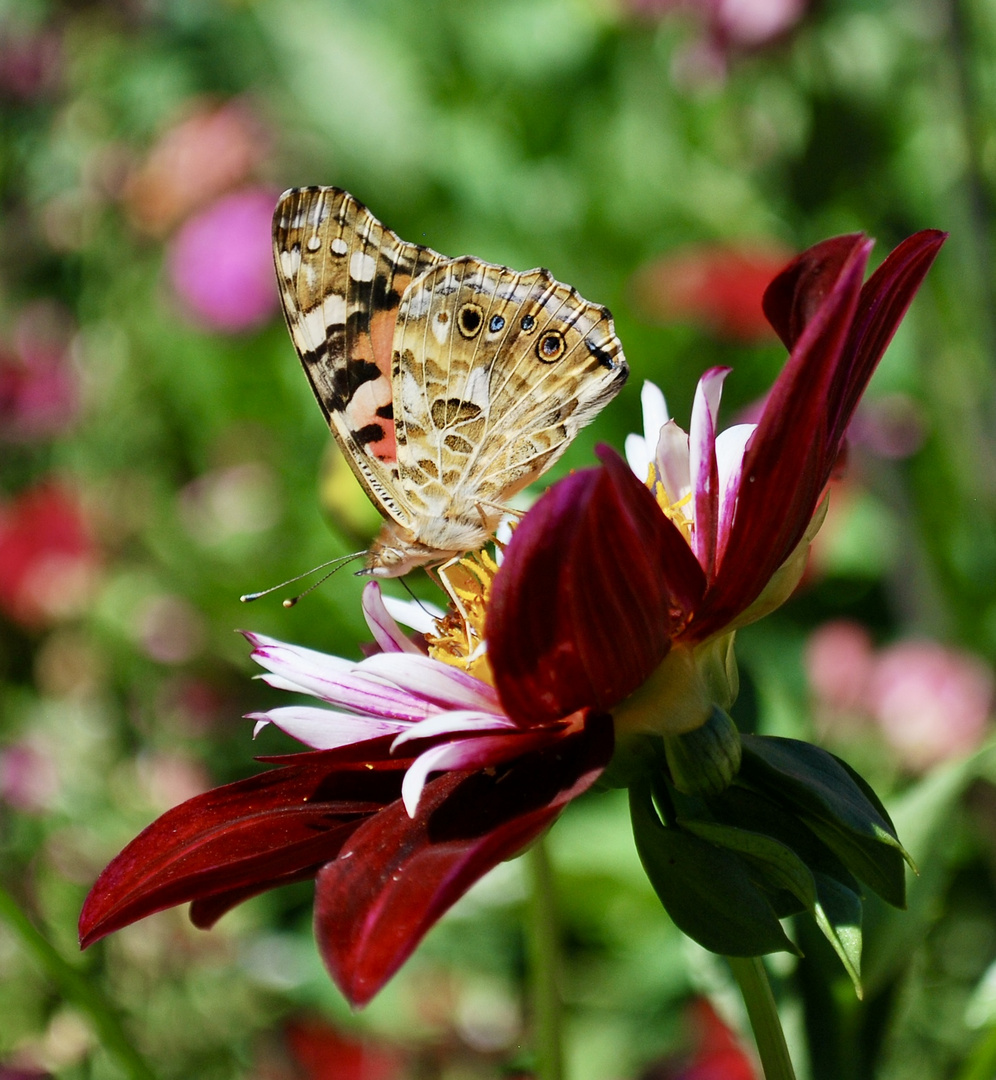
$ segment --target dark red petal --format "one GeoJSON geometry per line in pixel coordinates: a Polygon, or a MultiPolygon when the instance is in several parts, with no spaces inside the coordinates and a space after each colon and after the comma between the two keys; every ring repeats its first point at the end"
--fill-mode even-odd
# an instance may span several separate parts
{"type": "Polygon", "coordinates": [[[808,324],[838,283],[841,273],[857,247],[864,242],[864,234],[850,234],[829,239],[810,248],[795,259],[773,280],[765,291],[762,303],[765,314],[790,353],[808,324]]]}
{"type": "MultiPolygon", "coordinates": [[[[800,541],[812,517],[838,449],[831,444],[828,429],[828,394],[844,352],[857,304],[871,242],[848,236],[850,255],[842,264],[838,259],[841,245],[831,247],[832,262],[840,274],[827,294],[825,268],[813,279],[823,299],[812,315],[766,401],[764,411],[745,453],[738,502],[730,535],[717,578],[692,626],[691,634],[698,640],[722,628],[754,600],[800,541]]],[[[807,307],[803,275],[792,302],[797,313],[807,307]]],[[[805,265],[806,253],[796,262],[805,265]]]]}
{"type": "Polygon", "coordinates": [[[589,717],[582,732],[555,738],[548,749],[537,752],[493,773],[448,773],[425,787],[417,816],[410,820],[400,800],[368,820],[352,835],[337,858],[318,873],[315,913],[316,937],[327,968],[347,999],[356,1007],[367,1003],[409,956],[428,929],[483,874],[530,843],[557,817],[567,802],[592,784],[613,754],[612,723],[607,716],[589,717]]]}
{"type": "Polygon", "coordinates": [[[935,230],[923,230],[906,239],[891,252],[862,288],[857,311],[846,349],[849,365],[841,374],[841,385],[831,412],[831,440],[842,441],[858,402],[880,360],[947,237],[948,233],[935,230]]]}
{"type": "Polygon", "coordinates": [[[343,749],[311,752],[290,756],[292,764],[201,794],[166,812],[129,844],[104,870],[85,901],[79,924],[81,945],[85,947],[108,933],[163,908],[188,901],[219,899],[198,909],[198,924],[207,925],[229,907],[236,892],[242,899],[280,883],[297,880],[335,856],[342,844],[363,820],[399,796],[403,770],[411,761],[386,760],[392,736],[343,749]],[[371,770],[360,755],[378,763],[371,770]]]}
{"type": "Polygon", "coordinates": [[[706,585],[703,573],[682,535],[661,511],[654,497],[612,450],[600,450],[605,468],[574,473],[547,490],[515,530],[494,585],[486,631],[490,658],[501,703],[511,717],[522,724],[546,723],[587,707],[609,710],[641,684],[667,654],[677,617],[694,608],[706,585]]]}

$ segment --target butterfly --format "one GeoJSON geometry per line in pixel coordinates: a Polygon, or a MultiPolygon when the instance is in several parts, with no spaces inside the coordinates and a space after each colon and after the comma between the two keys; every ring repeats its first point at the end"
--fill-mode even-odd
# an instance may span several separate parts
{"type": "Polygon", "coordinates": [[[365,573],[383,577],[401,576],[417,566],[437,566],[486,545],[507,509],[508,499],[556,462],[574,437],[623,386],[629,371],[608,309],[587,302],[543,268],[520,272],[472,257],[449,258],[423,246],[403,241],[350,194],[333,186],[290,189],[280,198],[273,217],[273,253],[286,321],[299,357],[334,437],[368,496],[387,520],[367,553],[365,573]]]}

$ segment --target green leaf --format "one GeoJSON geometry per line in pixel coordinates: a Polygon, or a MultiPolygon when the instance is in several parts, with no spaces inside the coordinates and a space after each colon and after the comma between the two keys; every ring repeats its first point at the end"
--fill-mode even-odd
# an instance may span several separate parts
{"type": "Polygon", "coordinates": [[[906,908],[906,862],[900,851],[840,827],[835,821],[828,821],[815,816],[801,815],[808,827],[833,850],[851,872],[891,905],[898,908],[906,908]]]}
{"type": "Polygon", "coordinates": [[[742,858],[678,827],[664,828],[654,808],[648,787],[630,788],[630,807],[637,850],[646,872],[665,909],[679,929],[710,951],[729,956],[754,956],[776,951],[798,952],[785,934],[771,905],[763,893],[751,880],[742,858]]]}
{"type": "Polygon", "coordinates": [[[787,846],[769,836],[735,827],[694,821],[681,823],[687,831],[717,846],[741,854],[752,866],[748,872],[755,882],[767,889],[789,891],[810,911],[814,910],[817,897],[813,875],[800,858],[787,846]]]}
{"type": "Polygon", "coordinates": [[[795,808],[800,819],[839,857],[846,867],[888,902],[898,907],[905,907],[905,879],[904,862],[912,863],[896,836],[894,827],[883,806],[863,781],[857,782],[852,771],[829,753],[808,743],[784,738],[744,736],[742,778],[744,782],[765,792],[777,801],[795,808]]]}
{"type": "Polygon", "coordinates": [[[720,796],[708,799],[708,810],[717,821],[769,836],[792,849],[809,869],[835,878],[856,893],[861,891],[858,882],[836,855],[796,815],[786,812],[785,807],[764,794],[738,786],[732,786],[720,796]]]}
{"type": "Polygon", "coordinates": [[[863,995],[860,973],[862,942],[862,917],[863,909],[861,897],[835,879],[817,872],[814,876],[817,898],[814,916],[819,928],[835,950],[851,979],[859,1000],[863,995]]]}

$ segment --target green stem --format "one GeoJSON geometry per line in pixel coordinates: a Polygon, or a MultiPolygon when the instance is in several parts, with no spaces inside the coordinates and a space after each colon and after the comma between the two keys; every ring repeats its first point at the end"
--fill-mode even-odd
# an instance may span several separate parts
{"type": "Polygon", "coordinates": [[[560,976],[559,932],[557,918],[553,870],[544,838],[540,838],[526,854],[530,875],[531,888],[528,909],[528,930],[535,1036],[535,1074],[538,1080],[563,1080],[564,1074],[562,1039],[562,1007],[559,984],[560,976]]]}
{"type": "Polygon", "coordinates": [[[758,957],[739,958],[727,957],[728,961],[742,993],[762,1064],[765,1080],[795,1080],[795,1074],[789,1055],[774,999],[762,960],[758,957]]]}
{"type": "Polygon", "coordinates": [[[132,1080],[155,1080],[155,1073],[129,1039],[114,1008],[102,993],[95,982],[65,960],[46,938],[39,932],[7,891],[0,885],[0,918],[20,941],[26,952],[34,958],[60,990],[65,999],[73,1002],[91,1018],[104,1049],[113,1057],[132,1080]]]}

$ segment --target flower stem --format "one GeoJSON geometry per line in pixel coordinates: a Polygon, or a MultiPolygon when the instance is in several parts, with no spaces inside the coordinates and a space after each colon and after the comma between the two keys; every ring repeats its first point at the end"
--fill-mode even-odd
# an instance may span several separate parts
{"type": "Polygon", "coordinates": [[[559,984],[560,974],[559,931],[557,923],[553,869],[544,838],[540,838],[526,853],[530,876],[530,895],[528,909],[528,931],[534,1019],[535,1073],[537,1080],[563,1080],[562,1009],[559,984]]]}
{"type": "Polygon", "coordinates": [[[765,1080],[795,1080],[795,1074],[789,1055],[774,999],[761,957],[727,957],[728,961],[742,993],[762,1064],[765,1080]]]}
{"type": "Polygon", "coordinates": [[[26,952],[34,958],[60,990],[66,1000],[73,1002],[90,1016],[105,1051],[115,1058],[125,1074],[133,1080],[155,1080],[155,1073],[131,1042],[121,1023],[118,1014],[94,981],[64,959],[51,943],[40,933],[10,894],[0,885],[0,918],[20,941],[26,952]]]}

